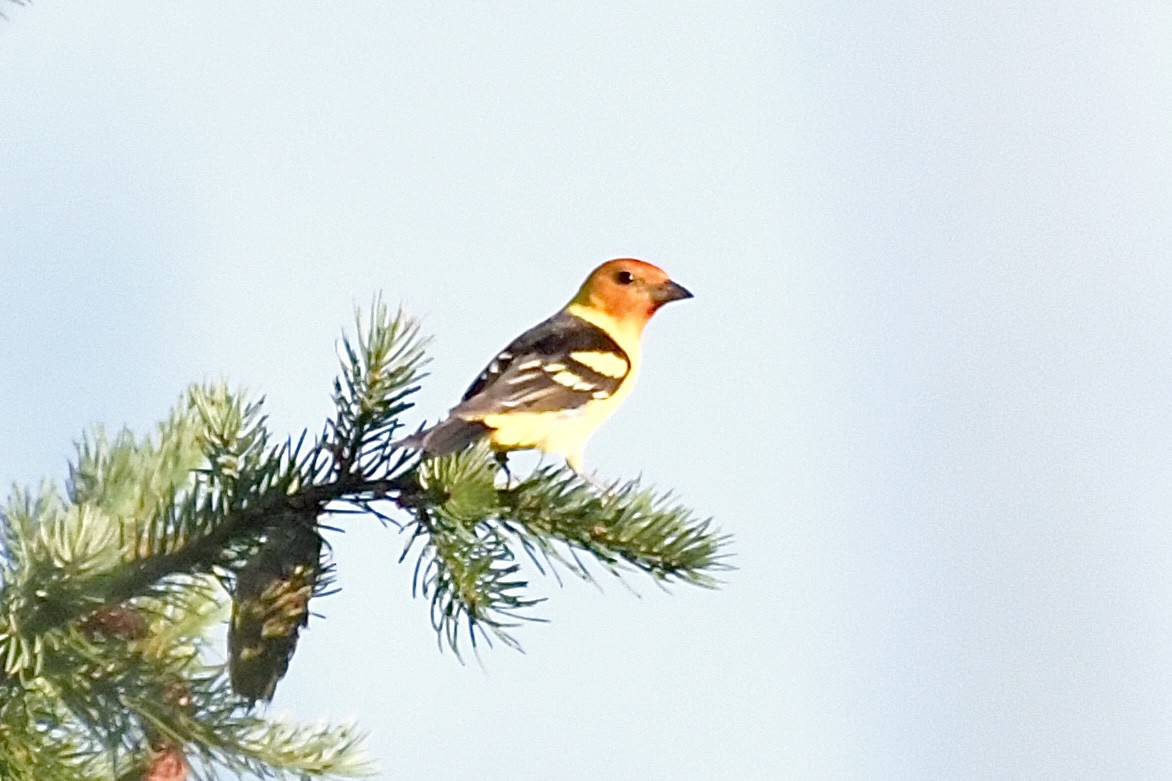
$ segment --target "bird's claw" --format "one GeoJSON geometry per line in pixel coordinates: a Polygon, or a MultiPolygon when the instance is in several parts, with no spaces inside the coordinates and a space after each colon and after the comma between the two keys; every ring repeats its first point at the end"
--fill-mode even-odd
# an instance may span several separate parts
{"type": "Polygon", "coordinates": [[[505,483],[497,490],[507,490],[512,488],[519,484],[520,480],[515,478],[508,466],[508,453],[505,451],[499,451],[494,453],[494,459],[505,476],[505,483]]]}

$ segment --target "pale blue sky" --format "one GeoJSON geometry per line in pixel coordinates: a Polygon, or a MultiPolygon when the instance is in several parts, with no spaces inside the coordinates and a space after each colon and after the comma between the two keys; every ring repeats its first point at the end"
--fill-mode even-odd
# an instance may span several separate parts
{"type": "Polygon", "coordinates": [[[609,477],[644,475],[734,533],[737,569],[720,591],[619,584],[539,583],[549,624],[523,627],[524,655],[498,648],[468,667],[437,651],[424,602],[409,598],[409,568],[394,565],[403,539],[373,522],[350,521],[335,543],[342,594],[323,600],[273,707],[301,719],[358,718],[387,779],[479,777],[521,779],[849,779],[1156,778],[1172,769],[1172,4],[856,3],[348,3],[336,10],[301,3],[38,2],[0,21],[0,480],[62,479],[73,439],[89,424],[151,426],[192,380],[223,377],[267,395],[278,431],[318,426],[327,411],[336,337],[353,308],[380,289],[422,315],[437,343],[419,415],[440,415],[498,347],[561,304],[598,260],[632,254],[659,263],[698,297],[665,310],[649,328],[641,386],[587,450],[588,463],[609,477]]]}

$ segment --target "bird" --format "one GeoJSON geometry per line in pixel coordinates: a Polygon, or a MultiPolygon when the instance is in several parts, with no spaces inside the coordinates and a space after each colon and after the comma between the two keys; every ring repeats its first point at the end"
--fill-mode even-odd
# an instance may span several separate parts
{"type": "Polygon", "coordinates": [[[429,457],[448,455],[486,439],[503,467],[510,451],[533,449],[562,457],[572,470],[585,477],[583,453],[587,440],[631,392],[641,363],[641,335],[650,318],[666,303],[691,298],[693,294],[652,263],[632,258],[617,258],[602,263],[591,272],[574,296],[561,310],[515,338],[489,362],[442,421],[394,444],[420,449],[429,457]]]}

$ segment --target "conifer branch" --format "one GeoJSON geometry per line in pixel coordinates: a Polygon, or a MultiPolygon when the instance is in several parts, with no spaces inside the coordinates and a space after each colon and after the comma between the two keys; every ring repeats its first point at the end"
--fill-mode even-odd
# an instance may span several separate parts
{"type": "MultiPolygon", "coordinates": [[[[557,541],[590,554],[618,575],[616,566],[624,563],[666,582],[677,580],[707,587],[719,585],[714,573],[728,569],[723,550],[731,538],[715,532],[711,519],[697,520],[691,510],[673,501],[672,496],[641,487],[637,480],[601,491],[568,469],[544,467],[517,485],[501,492],[501,515],[512,522],[509,529],[564,563],[549,546],[550,541],[557,541]]],[[[578,575],[588,576],[579,563],[570,566],[578,575]]]]}
{"type": "Polygon", "coordinates": [[[403,558],[421,538],[425,542],[415,564],[414,589],[430,601],[432,624],[440,639],[459,655],[463,636],[476,648],[479,638],[498,638],[511,647],[521,647],[509,631],[523,620],[540,620],[529,610],[543,599],[526,596],[529,585],[517,553],[526,552],[543,574],[539,553],[555,572],[559,564],[581,577],[591,579],[591,573],[576,551],[587,553],[618,576],[623,565],[648,573],[661,582],[681,581],[708,587],[717,585],[715,574],[727,568],[723,551],[729,539],[713,530],[711,520],[697,520],[688,509],[672,502],[671,496],[644,489],[636,481],[604,491],[564,468],[544,467],[513,487],[498,488],[495,483],[498,464],[483,445],[456,454],[424,461],[418,469],[419,492],[412,502],[399,502],[416,518],[403,558]]]}
{"type": "Polygon", "coordinates": [[[499,486],[498,464],[484,445],[445,458],[425,459],[395,444],[427,359],[416,323],[377,300],[339,345],[341,368],[333,389],[335,411],[317,435],[276,442],[269,430],[262,403],[220,386],[195,386],[151,438],[95,431],[80,440],[64,495],[48,484],[35,492],[14,490],[0,516],[0,779],[50,781],[160,778],[169,773],[213,774],[218,767],[263,778],[343,776],[362,772],[353,729],[291,727],[253,716],[247,705],[270,696],[289,665],[313,598],[328,590],[332,568],[321,519],[362,514],[390,523],[409,535],[402,559],[416,552],[414,590],[428,601],[437,640],[457,652],[496,640],[519,648],[512,632],[522,621],[537,620],[524,554],[542,574],[564,567],[584,578],[593,577],[585,562],[595,560],[611,572],[642,571],[659,581],[715,586],[729,539],[670,498],[632,482],[601,490],[566,470],[543,467],[517,484],[499,486]],[[223,621],[230,593],[229,668],[205,660],[209,630],[223,621]]]}
{"type": "Polygon", "coordinates": [[[425,540],[414,569],[413,591],[430,600],[432,625],[442,648],[444,641],[459,656],[461,652],[461,637],[466,634],[473,648],[495,637],[511,647],[520,647],[507,630],[517,625],[525,610],[542,600],[525,597],[526,581],[519,576],[520,568],[500,531],[485,523],[485,510],[495,507],[495,466],[482,447],[463,453],[422,463],[418,478],[421,501],[411,507],[417,524],[402,557],[406,556],[417,539],[425,540]]]}

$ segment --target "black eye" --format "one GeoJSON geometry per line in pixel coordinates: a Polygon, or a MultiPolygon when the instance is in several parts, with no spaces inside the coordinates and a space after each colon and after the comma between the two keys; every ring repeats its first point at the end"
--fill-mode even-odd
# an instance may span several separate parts
{"type": "Polygon", "coordinates": [[[634,276],[629,271],[620,271],[616,274],[615,278],[618,283],[624,285],[630,285],[634,280],[634,276]]]}

